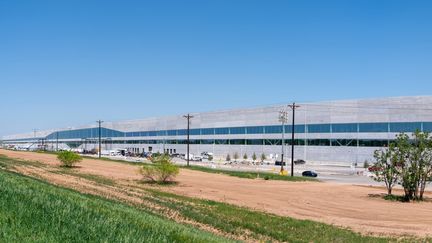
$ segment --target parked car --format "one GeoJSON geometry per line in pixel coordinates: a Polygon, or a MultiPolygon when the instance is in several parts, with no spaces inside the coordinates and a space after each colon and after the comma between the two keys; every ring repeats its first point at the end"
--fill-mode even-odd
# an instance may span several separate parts
{"type": "MultiPolygon", "coordinates": [[[[281,163],[281,161],[275,161],[275,165],[277,166],[281,166],[282,161],[281,163]]],[[[286,162],[283,162],[283,167],[284,166],[286,166],[286,162]]]]}
{"type": "Polygon", "coordinates": [[[368,167],[368,171],[371,172],[381,171],[383,169],[380,167],[375,165],[371,165],[373,166],[368,167]]]}
{"type": "Polygon", "coordinates": [[[316,172],[312,171],[303,171],[302,174],[302,176],[307,177],[317,177],[318,175],[316,172]]]}
{"type": "Polygon", "coordinates": [[[307,163],[306,162],[306,161],[301,159],[297,159],[299,160],[295,160],[294,163],[294,164],[298,165],[307,163]]]}
{"type": "Polygon", "coordinates": [[[213,153],[207,152],[202,152],[201,155],[202,159],[209,159],[209,157],[212,157],[213,159],[213,153]]]}
{"type": "Polygon", "coordinates": [[[169,155],[173,158],[181,157],[182,156],[178,153],[173,153],[169,155]]]}
{"type": "Polygon", "coordinates": [[[192,161],[202,161],[203,159],[203,157],[201,156],[194,156],[189,159],[192,161]]]}

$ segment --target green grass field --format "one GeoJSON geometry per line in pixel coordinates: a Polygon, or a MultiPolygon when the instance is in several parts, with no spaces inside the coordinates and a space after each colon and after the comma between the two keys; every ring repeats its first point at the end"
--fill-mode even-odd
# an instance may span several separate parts
{"type": "Polygon", "coordinates": [[[225,242],[230,241],[205,232],[161,218],[139,209],[93,196],[85,195],[66,189],[61,188],[30,178],[13,173],[0,170],[0,242],[225,242]]]}

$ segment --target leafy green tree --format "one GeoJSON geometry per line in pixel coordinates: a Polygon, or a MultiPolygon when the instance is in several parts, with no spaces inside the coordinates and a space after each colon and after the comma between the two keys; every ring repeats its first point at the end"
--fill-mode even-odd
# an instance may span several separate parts
{"type": "Polygon", "coordinates": [[[65,167],[70,167],[68,168],[75,166],[73,165],[82,161],[82,157],[78,154],[75,153],[71,151],[62,151],[58,153],[57,158],[62,164],[65,167]]]}
{"type": "Polygon", "coordinates": [[[152,182],[159,183],[166,183],[170,181],[174,180],[175,176],[177,176],[179,172],[179,167],[172,163],[170,158],[167,154],[163,154],[152,158],[151,160],[153,164],[151,165],[144,165],[141,170],[141,172],[145,180],[152,182]]]}
{"type": "Polygon", "coordinates": [[[243,155],[243,159],[246,160],[248,159],[248,155],[246,153],[243,155]]]}
{"type": "Polygon", "coordinates": [[[414,155],[413,145],[410,141],[408,134],[399,134],[394,142],[395,148],[395,153],[396,159],[398,163],[396,167],[398,171],[399,175],[400,185],[404,188],[405,198],[407,201],[416,199],[415,197],[416,193],[416,189],[418,184],[419,179],[418,168],[418,160],[416,159],[417,155],[414,155]]]}
{"type": "Polygon", "coordinates": [[[391,144],[389,148],[384,150],[376,150],[374,153],[374,157],[376,162],[372,168],[374,175],[373,180],[380,182],[384,182],[386,186],[388,195],[392,195],[392,188],[397,184],[398,180],[398,170],[397,172],[394,156],[392,158],[392,153],[394,154],[395,145],[391,144]]]}
{"type": "Polygon", "coordinates": [[[414,199],[422,200],[423,198],[424,191],[429,180],[432,175],[432,139],[429,133],[416,131],[413,136],[414,138],[412,142],[410,157],[409,161],[412,167],[411,171],[412,173],[413,183],[415,183],[414,199]]]}
{"type": "Polygon", "coordinates": [[[377,162],[374,166],[376,180],[385,182],[390,195],[391,191],[390,186],[396,181],[404,188],[404,198],[406,201],[415,200],[422,200],[427,183],[431,182],[432,172],[432,139],[429,133],[424,133],[416,130],[411,139],[407,134],[402,133],[396,136],[395,141],[391,143],[387,149],[383,151],[375,151],[375,158],[377,162]]]}

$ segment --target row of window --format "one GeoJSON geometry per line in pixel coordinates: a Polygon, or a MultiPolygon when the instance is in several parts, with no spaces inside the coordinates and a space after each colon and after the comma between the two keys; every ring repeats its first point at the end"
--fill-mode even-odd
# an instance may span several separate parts
{"type": "MultiPolygon", "coordinates": [[[[88,128],[86,129],[81,129],[62,131],[52,133],[45,138],[51,140],[56,139],[66,139],[87,138],[95,138],[99,137],[99,128],[88,128]]],[[[124,137],[125,133],[111,129],[103,128],[101,128],[101,137],[124,137]]]]}
{"type": "MultiPolygon", "coordinates": [[[[393,123],[355,123],[333,124],[319,124],[295,125],[294,128],[295,133],[379,133],[394,132],[392,133],[409,132],[414,132],[417,130],[428,132],[432,132],[432,122],[397,122],[393,123]]],[[[212,128],[190,129],[190,135],[227,135],[232,134],[236,135],[243,134],[273,134],[282,133],[284,127],[286,133],[290,133],[292,129],[292,125],[287,125],[283,127],[280,125],[273,125],[269,126],[230,127],[220,128],[212,128]]],[[[101,137],[108,137],[112,138],[119,137],[135,137],[158,136],[183,136],[187,135],[187,129],[171,130],[150,131],[122,132],[105,128],[101,128],[101,137]]],[[[99,137],[99,128],[89,128],[87,129],[80,129],[55,132],[45,138],[51,140],[56,139],[76,139],[95,138],[99,137]]],[[[13,141],[21,141],[19,139],[13,141]]],[[[23,141],[28,139],[20,139],[23,141]]]]}
{"type": "MultiPolygon", "coordinates": [[[[383,140],[361,139],[295,139],[294,141],[295,145],[299,145],[301,146],[305,145],[310,146],[347,146],[358,147],[356,146],[365,147],[381,147],[386,146],[393,140],[383,140]]],[[[275,145],[281,145],[282,139],[191,139],[190,144],[196,145],[200,144],[205,145],[275,145]]],[[[125,141],[119,140],[120,141],[112,140],[103,140],[102,143],[105,144],[187,144],[187,140],[181,139],[183,140],[129,140],[125,141]]],[[[66,142],[78,146],[85,143],[88,144],[97,144],[97,141],[90,141],[86,142],[80,141],[66,142]]],[[[291,140],[286,138],[285,142],[286,146],[291,145],[291,140]]],[[[48,143],[55,143],[52,141],[48,143]]]]}
{"type": "MultiPolygon", "coordinates": [[[[415,130],[432,132],[432,122],[406,122],[402,123],[356,123],[334,124],[307,124],[295,125],[294,128],[295,133],[358,133],[356,132],[365,133],[381,133],[391,132],[395,133],[406,132],[415,132],[415,130]]],[[[284,127],[286,134],[292,131],[292,125],[286,125],[283,127],[280,125],[273,125],[271,126],[260,126],[238,127],[216,128],[190,129],[190,135],[225,135],[232,134],[236,135],[243,134],[267,134],[282,133],[284,127]]],[[[169,130],[140,132],[126,132],[124,136],[128,137],[162,136],[176,136],[187,135],[187,129],[181,129],[179,130],[169,130]]]]}

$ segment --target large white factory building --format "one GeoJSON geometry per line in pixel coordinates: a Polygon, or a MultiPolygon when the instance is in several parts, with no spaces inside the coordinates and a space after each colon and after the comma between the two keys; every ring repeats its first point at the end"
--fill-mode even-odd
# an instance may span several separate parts
{"type": "MultiPolygon", "coordinates": [[[[295,147],[295,158],[318,163],[338,162],[345,163],[361,163],[372,160],[374,151],[387,145],[399,133],[404,132],[410,134],[416,130],[432,132],[432,96],[417,96],[413,97],[383,98],[377,99],[333,101],[312,103],[299,103],[295,111],[294,141],[295,147]]],[[[237,153],[241,156],[246,153],[250,158],[254,152],[259,156],[264,153],[267,158],[280,156],[282,148],[282,136],[285,138],[286,159],[290,159],[291,152],[292,108],[287,105],[276,105],[264,107],[199,113],[191,113],[192,117],[190,124],[190,147],[192,155],[209,152],[222,158],[229,154],[237,153]],[[286,111],[286,119],[279,119],[282,111],[286,111]],[[286,123],[282,126],[282,120],[286,123]]],[[[182,114],[174,116],[143,119],[119,122],[104,122],[101,129],[102,149],[107,150],[125,148],[134,153],[153,152],[186,153],[187,135],[187,121],[182,114]]],[[[90,150],[98,147],[99,128],[96,123],[91,125],[65,129],[56,129],[2,137],[3,145],[39,145],[43,143],[46,148],[54,150],[59,147],[78,148],[84,150],[90,150]]]]}

